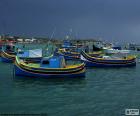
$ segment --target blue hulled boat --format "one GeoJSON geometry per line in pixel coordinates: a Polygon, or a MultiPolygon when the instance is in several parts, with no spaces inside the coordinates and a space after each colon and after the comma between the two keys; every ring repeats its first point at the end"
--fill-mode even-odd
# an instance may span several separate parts
{"type": "MultiPolygon", "coordinates": [[[[67,49],[59,49],[55,51],[55,55],[61,56],[65,56],[63,57],[67,60],[80,60],[81,50],[82,49],[72,50],[74,51],[67,49]]],[[[91,56],[98,57],[99,56],[103,53],[99,51],[100,52],[95,52],[87,53],[91,56]]]]}
{"type": "Polygon", "coordinates": [[[87,67],[125,67],[136,66],[136,57],[134,56],[130,56],[122,58],[118,58],[104,57],[93,57],[87,54],[83,51],[82,50],[81,57],[81,61],[82,59],[85,63],[87,67]]]}
{"type": "Polygon", "coordinates": [[[66,65],[65,62],[64,57],[58,57],[54,56],[50,58],[43,58],[40,63],[32,63],[26,62],[22,60],[17,57],[16,58],[14,65],[15,67],[15,75],[20,76],[37,77],[41,77],[45,78],[52,77],[50,78],[59,77],[73,77],[71,78],[84,77],[85,75],[85,64],[83,63],[75,65],[66,65]]]}
{"type": "Polygon", "coordinates": [[[64,49],[60,49],[56,51],[55,50],[55,55],[60,56],[65,56],[63,57],[67,60],[73,60],[80,59],[80,53],[76,52],[71,52],[70,50],[64,49]]]}
{"type": "Polygon", "coordinates": [[[15,58],[16,52],[15,51],[15,47],[12,43],[8,43],[8,44],[3,45],[1,49],[1,61],[4,62],[8,63],[13,62],[13,61],[15,58]]]}
{"type": "Polygon", "coordinates": [[[11,63],[15,60],[15,56],[16,56],[14,52],[6,52],[2,50],[1,53],[1,61],[7,63],[11,63]]]}
{"type": "Polygon", "coordinates": [[[22,51],[15,53],[17,52],[11,52],[2,50],[1,55],[1,61],[3,62],[10,63],[14,61],[16,56],[16,55],[22,59],[25,59],[26,61],[35,62],[40,62],[42,58],[42,49],[35,49],[33,50],[28,50],[22,51]]]}

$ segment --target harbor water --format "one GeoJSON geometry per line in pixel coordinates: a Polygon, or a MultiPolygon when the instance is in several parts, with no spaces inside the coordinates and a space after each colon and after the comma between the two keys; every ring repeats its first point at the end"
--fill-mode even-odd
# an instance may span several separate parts
{"type": "Polygon", "coordinates": [[[140,109],[140,64],[138,63],[136,67],[126,68],[94,68],[86,69],[86,78],[71,78],[49,79],[38,78],[18,77],[14,76],[13,69],[13,64],[0,62],[0,113],[19,114],[42,114],[45,116],[125,116],[125,109],[140,109]]]}
{"type": "Polygon", "coordinates": [[[117,68],[113,69],[97,68],[87,69],[85,78],[67,79],[69,78],[55,79],[44,79],[38,78],[16,77],[13,74],[13,64],[0,63],[0,113],[26,113],[31,114],[31,113],[35,114],[42,113],[46,114],[50,116],[109,116],[119,116],[124,115],[125,109],[129,108],[133,108],[140,109],[140,90],[139,92],[140,84],[140,63],[136,67],[128,68],[117,68]]]}

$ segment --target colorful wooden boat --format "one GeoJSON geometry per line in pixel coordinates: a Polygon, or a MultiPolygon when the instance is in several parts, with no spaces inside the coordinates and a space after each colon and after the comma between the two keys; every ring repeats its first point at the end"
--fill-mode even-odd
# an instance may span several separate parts
{"type": "Polygon", "coordinates": [[[10,43],[6,43],[2,45],[1,50],[1,61],[4,62],[8,62],[6,63],[12,62],[15,58],[16,52],[15,51],[15,47],[13,43],[9,42],[10,43]]]}
{"type": "Polygon", "coordinates": [[[81,61],[82,59],[85,63],[87,67],[125,67],[136,66],[136,57],[134,56],[130,56],[122,58],[118,58],[104,57],[93,57],[89,55],[82,51],[81,56],[81,61]]]}
{"type": "MultiPolygon", "coordinates": [[[[55,55],[64,56],[65,59],[68,60],[80,60],[80,55],[82,54],[78,52],[74,52],[72,51],[63,49],[59,49],[56,53],[55,51],[55,55]]],[[[96,57],[101,55],[103,53],[101,52],[94,52],[90,53],[87,53],[91,56],[92,56],[96,57]]]]}
{"type": "Polygon", "coordinates": [[[61,56],[65,56],[63,57],[67,60],[73,60],[80,59],[80,53],[67,51],[62,50],[58,50],[60,51],[55,52],[55,55],[61,56]]]}
{"type": "Polygon", "coordinates": [[[16,56],[16,55],[20,57],[21,59],[25,59],[26,61],[33,62],[40,62],[40,61],[42,58],[42,56],[38,56],[34,57],[36,56],[32,57],[34,56],[29,56],[29,49],[28,51],[24,51],[20,53],[16,54],[18,53],[12,52],[8,52],[7,50],[7,52],[3,50],[1,52],[1,61],[3,62],[10,63],[14,61],[16,56]]]}
{"type": "Polygon", "coordinates": [[[15,56],[16,56],[14,52],[6,52],[2,50],[1,53],[1,61],[3,62],[10,63],[14,61],[15,60],[15,56]]]}
{"type": "Polygon", "coordinates": [[[14,64],[15,68],[15,75],[20,76],[38,77],[42,77],[46,78],[50,77],[54,78],[55,77],[73,77],[71,78],[84,77],[85,75],[85,64],[83,63],[75,65],[65,65],[65,62],[64,57],[54,57],[54,56],[48,59],[42,59],[41,63],[37,64],[38,63],[29,63],[25,62],[22,60],[20,60],[17,56],[14,64]]]}

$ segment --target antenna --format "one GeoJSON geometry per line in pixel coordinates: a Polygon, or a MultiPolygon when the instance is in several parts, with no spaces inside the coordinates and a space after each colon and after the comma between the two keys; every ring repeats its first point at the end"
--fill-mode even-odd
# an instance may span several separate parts
{"type": "Polygon", "coordinates": [[[71,37],[72,40],[72,32],[73,32],[72,28],[70,28],[69,32],[69,36],[71,37]]]}
{"type": "Polygon", "coordinates": [[[55,27],[52,33],[50,38],[45,47],[45,49],[43,55],[45,52],[45,56],[46,55],[45,51],[47,50],[47,52],[51,52],[53,51],[49,51],[50,46],[49,48],[50,45],[51,47],[51,41],[50,41],[53,37],[55,33],[56,29],[56,27],[55,27]]]}
{"type": "Polygon", "coordinates": [[[52,39],[55,33],[56,29],[56,27],[55,27],[52,33],[49,41],[52,39]]]}

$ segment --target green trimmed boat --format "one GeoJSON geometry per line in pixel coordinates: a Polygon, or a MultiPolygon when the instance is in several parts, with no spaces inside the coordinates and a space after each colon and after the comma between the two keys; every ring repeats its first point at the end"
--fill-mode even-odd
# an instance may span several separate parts
{"type": "Polygon", "coordinates": [[[66,66],[64,57],[61,56],[59,57],[54,56],[50,58],[43,58],[40,63],[30,63],[20,59],[16,56],[16,59],[14,65],[15,71],[15,75],[20,76],[37,77],[41,77],[45,78],[52,77],[50,78],[59,77],[73,77],[71,78],[84,77],[85,75],[85,64],[83,63],[78,64],[74,65],[67,65],[66,66]]]}

